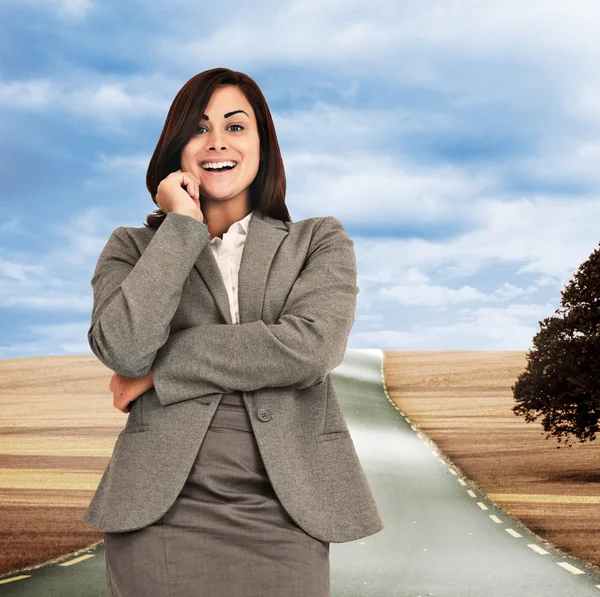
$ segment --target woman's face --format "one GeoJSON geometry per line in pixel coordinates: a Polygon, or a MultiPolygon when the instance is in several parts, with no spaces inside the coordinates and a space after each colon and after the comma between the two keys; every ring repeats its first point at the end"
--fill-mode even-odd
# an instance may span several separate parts
{"type": "Polygon", "coordinates": [[[200,197],[215,201],[237,199],[250,204],[249,187],[258,172],[260,157],[260,145],[257,125],[253,109],[243,93],[238,87],[229,86],[215,90],[198,125],[196,131],[181,152],[181,170],[195,174],[200,181],[200,197]],[[236,161],[234,169],[219,172],[204,169],[203,163],[207,160],[236,161]]]}

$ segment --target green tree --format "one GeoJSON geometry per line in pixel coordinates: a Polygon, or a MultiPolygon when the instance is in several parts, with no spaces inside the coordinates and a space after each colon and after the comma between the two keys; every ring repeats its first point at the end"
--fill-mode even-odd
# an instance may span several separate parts
{"type": "Polygon", "coordinates": [[[599,428],[600,404],[600,248],[597,248],[581,266],[561,293],[561,308],[554,310],[559,316],[549,317],[540,322],[540,330],[533,339],[533,348],[527,352],[527,367],[511,388],[516,404],[512,409],[516,415],[524,415],[526,422],[532,422],[540,417],[547,439],[551,436],[556,436],[559,444],[564,436],[566,446],[571,447],[568,436],[573,435],[582,443],[588,440],[593,441],[599,428]]]}

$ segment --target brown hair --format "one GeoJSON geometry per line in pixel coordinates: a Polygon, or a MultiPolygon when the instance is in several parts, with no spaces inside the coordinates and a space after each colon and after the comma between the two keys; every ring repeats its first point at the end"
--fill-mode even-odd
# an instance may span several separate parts
{"type": "MultiPolygon", "coordinates": [[[[175,97],[169,109],[163,129],[149,164],[146,176],[146,186],[155,205],[158,185],[165,177],[181,168],[180,161],[181,152],[194,133],[215,89],[232,85],[238,87],[244,94],[254,111],[258,128],[262,159],[256,176],[250,187],[250,197],[252,208],[263,214],[285,221],[291,221],[285,201],[286,179],[284,167],[272,117],[264,96],[255,81],[246,74],[225,68],[214,68],[197,74],[184,84],[175,97]]],[[[144,226],[157,229],[167,215],[159,208],[147,216],[144,226]]]]}

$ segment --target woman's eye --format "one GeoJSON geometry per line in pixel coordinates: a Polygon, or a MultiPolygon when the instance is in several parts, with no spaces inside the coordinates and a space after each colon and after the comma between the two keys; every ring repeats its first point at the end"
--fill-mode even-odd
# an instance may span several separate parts
{"type": "MultiPolygon", "coordinates": [[[[228,127],[228,128],[233,127],[237,127],[242,130],[244,129],[244,127],[240,125],[236,124],[233,124],[228,127]]],[[[202,126],[200,126],[196,128],[197,132],[200,132],[201,129],[206,129],[206,127],[202,126]]]]}

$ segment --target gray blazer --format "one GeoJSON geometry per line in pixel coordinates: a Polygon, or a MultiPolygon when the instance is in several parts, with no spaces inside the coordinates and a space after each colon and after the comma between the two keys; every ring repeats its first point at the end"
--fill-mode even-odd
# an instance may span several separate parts
{"type": "Polygon", "coordinates": [[[166,513],[182,489],[222,395],[242,391],[265,467],[279,500],[296,523],[311,536],[326,542],[348,542],[382,531],[383,522],[358,457],[335,392],[329,372],[342,362],[353,322],[358,291],[354,244],[336,217],[310,218],[292,224],[256,212],[251,217],[239,271],[239,324],[232,324],[226,286],[209,244],[208,226],[189,216],[170,211],[158,230],[147,227],[117,227],[101,252],[91,282],[94,298],[88,341],[93,352],[110,370],[131,377],[143,377],[152,369],[154,386],[132,402],[125,428],[118,435],[111,457],[83,519],[92,527],[105,532],[131,531],[154,523],[166,513]]]}

